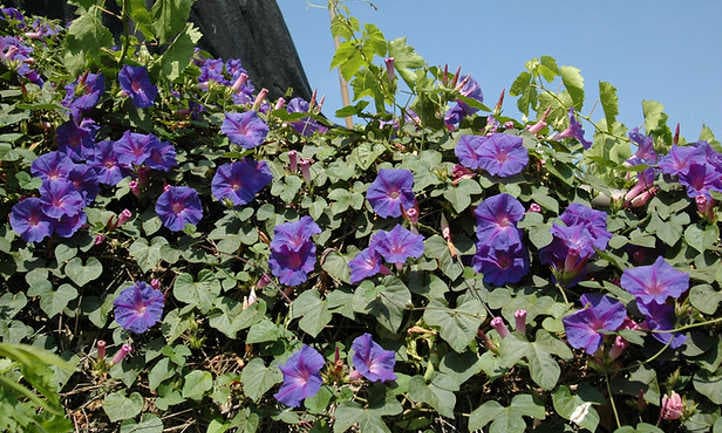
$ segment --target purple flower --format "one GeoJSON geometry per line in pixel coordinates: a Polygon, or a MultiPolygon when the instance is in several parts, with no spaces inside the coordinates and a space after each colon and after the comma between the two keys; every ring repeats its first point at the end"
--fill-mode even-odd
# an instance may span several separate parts
{"type": "Polygon", "coordinates": [[[368,333],[364,334],[354,339],[351,347],[354,352],[352,359],[354,367],[360,374],[371,382],[388,381],[396,380],[396,375],[394,374],[395,358],[395,352],[390,350],[385,350],[377,343],[372,340],[372,336],[368,333]]]}
{"type": "Polygon", "coordinates": [[[135,106],[139,108],[146,108],[153,105],[158,95],[157,87],[151,81],[146,68],[142,66],[136,66],[124,65],[121,69],[118,75],[118,81],[121,87],[131,98],[135,106]]]}
{"type": "Polygon", "coordinates": [[[54,231],[57,236],[64,238],[69,238],[75,234],[87,221],[86,213],[82,211],[72,216],[64,216],[54,222],[54,231]]]}
{"type": "Polygon", "coordinates": [[[482,136],[472,135],[462,135],[459,140],[454,150],[459,162],[465,167],[474,170],[481,168],[482,164],[480,157],[477,152],[483,142],[482,136]]]}
{"type": "Polygon", "coordinates": [[[93,108],[97,103],[105,88],[103,75],[84,72],[77,80],[65,86],[66,95],[62,102],[62,105],[69,108],[74,117],[79,117],[80,114],[93,108]]]}
{"type": "MultiPolygon", "coordinates": [[[[452,130],[467,116],[476,113],[478,109],[470,106],[465,102],[458,98],[456,105],[448,110],[444,118],[445,125],[452,130]]],[[[483,103],[483,93],[478,83],[469,75],[464,75],[456,88],[463,97],[473,99],[483,103]]]]}
{"type": "Polygon", "coordinates": [[[150,150],[150,156],[145,160],[145,164],[152,169],[166,172],[170,171],[173,167],[177,166],[176,153],[175,147],[171,143],[157,139],[155,139],[150,141],[148,146],[150,150]]]}
{"type": "Polygon", "coordinates": [[[17,38],[13,36],[0,37],[0,60],[9,68],[16,71],[18,75],[42,87],[43,81],[38,72],[31,68],[29,65],[31,61],[32,47],[24,44],[17,38]]]}
{"type": "Polygon", "coordinates": [[[524,145],[521,137],[500,133],[495,133],[488,136],[483,136],[469,143],[478,163],[478,167],[495,176],[502,177],[506,177],[518,174],[524,169],[528,162],[528,153],[524,145]]]}
{"type": "Polygon", "coordinates": [[[85,202],[81,194],[75,189],[74,184],[67,180],[56,180],[52,181],[44,181],[39,190],[41,197],[41,210],[50,218],[57,219],[66,216],[73,216],[79,213],[83,209],[85,202]]]}
{"type": "Polygon", "coordinates": [[[93,160],[90,165],[96,168],[99,183],[111,186],[115,185],[129,173],[129,167],[119,161],[119,156],[110,140],[105,140],[96,144],[96,150],[93,156],[93,160]]]}
{"type": "Polygon", "coordinates": [[[312,218],[308,216],[304,216],[295,222],[289,222],[277,225],[274,229],[274,238],[270,244],[271,249],[278,249],[283,246],[293,250],[299,250],[307,243],[311,241],[311,236],[321,233],[320,227],[314,222],[312,218]]]}
{"type": "Polygon", "coordinates": [[[113,302],[115,319],[122,328],[133,333],[140,334],[145,332],[159,321],[162,315],[164,306],[164,296],[162,292],[153,288],[144,281],[138,281],[133,285],[123,290],[113,302]]]}
{"type": "Polygon", "coordinates": [[[229,84],[223,74],[224,63],[222,59],[203,59],[200,66],[201,73],[199,77],[199,83],[206,83],[209,81],[214,81],[218,83],[226,85],[229,84]]]}
{"type": "Polygon", "coordinates": [[[401,265],[410,257],[417,258],[423,254],[424,250],[424,239],[422,235],[412,233],[400,225],[396,225],[391,231],[380,231],[374,234],[370,242],[370,247],[374,249],[386,262],[401,265]]]}
{"type": "Polygon", "coordinates": [[[10,214],[10,223],[12,228],[21,238],[27,242],[38,242],[51,235],[53,231],[53,223],[42,211],[43,202],[37,198],[31,197],[23,200],[14,205],[10,214]]]}
{"type": "Polygon", "coordinates": [[[384,268],[382,261],[382,257],[372,248],[366,248],[349,261],[350,275],[350,280],[353,285],[365,279],[373,276],[381,272],[384,268]]]}
{"type": "Polygon", "coordinates": [[[652,265],[647,266],[643,266],[627,269],[623,272],[621,279],[621,286],[630,293],[634,295],[642,303],[647,304],[654,302],[661,304],[665,303],[668,297],[675,299],[679,298],[689,287],[689,274],[678,270],[667,263],[664,258],[660,256],[652,265]]]}
{"type": "Polygon", "coordinates": [[[0,19],[5,20],[12,19],[22,23],[26,20],[21,11],[13,7],[4,7],[0,9],[0,19]]]}
{"type": "Polygon", "coordinates": [[[502,193],[487,198],[478,205],[474,212],[477,223],[477,227],[476,232],[479,243],[493,244],[495,248],[504,248],[513,244],[517,244],[521,242],[521,237],[516,225],[524,216],[525,212],[524,208],[518,200],[512,196],[506,193],[502,193]]]}
{"type": "MultiPolygon", "coordinates": [[[[637,302],[637,306],[640,312],[645,316],[647,328],[653,331],[661,331],[674,329],[675,316],[674,313],[674,306],[666,303],[659,304],[655,302],[643,303],[638,297],[637,302]]],[[[676,349],[684,343],[687,337],[680,333],[664,332],[666,333],[652,332],[652,336],[657,340],[664,344],[670,344],[671,349],[676,349]]]]}
{"type": "Polygon", "coordinates": [[[658,165],[662,172],[669,175],[678,175],[687,171],[691,163],[700,160],[705,157],[704,150],[695,146],[681,146],[673,145],[668,154],[661,158],[658,165]]]}
{"type": "Polygon", "coordinates": [[[554,237],[552,243],[539,251],[541,264],[551,265],[553,276],[557,281],[568,286],[574,286],[584,275],[586,265],[595,252],[594,245],[594,239],[589,231],[585,226],[580,224],[568,226],[562,226],[554,224],[551,231],[554,237]]]}
{"type": "Polygon", "coordinates": [[[528,253],[521,242],[514,243],[500,247],[493,244],[477,242],[477,252],[472,259],[472,263],[475,270],[483,274],[485,283],[499,286],[516,283],[522,280],[529,273],[529,264],[528,253]]]}
{"type": "Polygon", "coordinates": [[[452,131],[456,129],[456,128],[466,116],[464,109],[461,105],[457,103],[457,104],[447,110],[444,117],[444,123],[447,128],[452,131]]]}
{"type": "Polygon", "coordinates": [[[686,171],[679,172],[679,183],[686,187],[688,197],[695,198],[701,194],[709,199],[710,191],[722,191],[722,171],[717,170],[713,165],[703,162],[701,163],[691,162],[686,171]]]}
{"type": "Polygon", "coordinates": [[[241,146],[246,149],[251,149],[260,145],[265,139],[268,133],[269,129],[266,123],[259,117],[255,111],[248,111],[241,113],[235,113],[233,112],[225,114],[225,119],[221,127],[221,132],[229,138],[230,142],[241,146]]]}
{"type": "Polygon", "coordinates": [[[607,216],[606,212],[594,210],[587,206],[577,203],[571,203],[560,216],[561,220],[568,226],[577,225],[582,225],[588,230],[594,241],[594,247],[599,250],[605,250],[608,242],[612,238],[612,234],[607,231],[607,226],[606,222],[607,216]]]}
{"type": "Polygon", "coordinates": [[[298,407],[304,399],[314,396],[319,391],[322,384],[322,380],[320,372],[325,364],[325,361],[321,354],[309,346],[303,345],[301,349],[293,354],[286,362],[285,364],[279,367],[284,376],[283,383],[278,391],[274,396],[278,401],[290,407],[298,407]]]}
{"type": "Polygon", "coordinates": [[[182,231],[187,223],[195,225],[203,218],[202,204],[198,194],[195,189],[183,186],[172,187],[167,187],[166,191],[162,193],[158,199],[155,207],[155,211],[162,221],[164,226],[173,231],[182,231]]]}
{"type": "MultiPolygon", "coordinates": [[[[307,117],[297,121],[291,122],[289,123],[295,131],[305,136],[309,136],[316,132],[323,134],[329,129],[311,117],[307,117]]],[[[286,108],[288,113],[305,113],[309,112],[310,106],[308,102],[299,97],[295,97],[290,100],[286,108]]]]}
{"type": "Polygon", "coordinates": [[[282,245],[271,249],[271,254],[269,260],[269,265],[271,269],[271,273],[278,278],[281,284],[293,287],[301,284],[307,281],[309,273],[313,272],[316,262],[316,245],[312,242],[306,242],[298,249],[294,249],[286,245],[282,245]]]}
{"type": "Polygon", "coordinates": [[[583,349],[590,355],[595,353],[601,344],[603,336],[599,331],[616,331],[621,327],[627,316],[626,310],[623,304],[604,295],[588,294],[580,298],[585,308],[562,318],[565,329],[568,343],[574,348],[583,349]]]}
{"type": "Polygon", "coordinates": [[[657,155],[654,149],[654,143],[652,137],[640,133],[638,128],[634,128],[628,135],[631,140],[637,144],[638,148],[633,157],[627,160],[628,163],[632,165],[637,165],[641,164],[652,165],[657,163],[657,155]]]}
{"type": "Polygon", "coordinates": [[[219,200],[228,199],[236,206],[245,205],[254,200],[256,194],[269,184],[272,180],[272,174],[266,162],[264,161],[257,162],[249,157],[241,161],[226,164],[219,166],[212,180],[212,192],[214,197],[219,200]]]}
{"type": "Polygon", "coordinates": [[[381,169],[378,173],[376,178],[371,184],[367,190],[366,197],[376,213],[382,217],[398,217],[402,215],[402,209],[409,209],[415,206],[415,197],[413,191],[414,176],[409,170],[403,169],[381,169]]]}
{"type": "Polygon", "coordinates": [[[150,156],[150,143],[153,141],[158,141],[158,138],[151,134],[144,134],[136,133],[126,130],[121,137],[121,138],[113,143],[113,147],[120,163],[127,166],[136,165],[141,166],[150,156]]]}
{"type": "Polygon", "coordinates": [[[31,172],[34,177],[39,177],[45,181],[49,181],[65,179],[73,168],[74,164],[72,160],[64,153],[56,151],[52,151],[40,156],[34,160],[31,166],[31,172]]]}
{"type": "Polygon", "coordinates": [[[75,117],[68,121],[56,129],[56,138],[58,145],[58,150],[66,154],[74,161],[79,162],[92,157],[95,142],[94,137],[98,127],[92,119],[84,119],[77,123],[75,117]]]}
{"type": "Polygon", "coordinates": [[[572,138],[577,140],[585,149],[589,149],[591,147],[592,143],[588,141],[584,138],[584,131],[581,125],[577,120],[574,112],[574,108],[570,108],[568,113],[569,115],[569,120],[570,124],[568,128],[552,137],[553,140],[559,140],[565,138],[572,138]]]}
{"type": "Polygon", "coordinates": [[[78,191],[82,196],[86,205],[92,204],[99,191],[98,177],[95,168],[85,164],[75,164],[68,175],[67,180],[71,182],[76,191],[78,191]]]}

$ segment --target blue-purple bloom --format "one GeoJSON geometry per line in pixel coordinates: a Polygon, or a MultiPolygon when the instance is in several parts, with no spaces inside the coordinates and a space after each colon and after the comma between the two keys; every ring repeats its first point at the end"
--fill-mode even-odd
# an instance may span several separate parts
{"type": "Polygon", "coordinates": [[[39,189],[41,202],[41,209],[49,218],[56,219],[66,216],[73,216],[81,212],[85,204],[83,197],[75,188],[71,181],[58,179],[53,181],[44,181],[39,189]]]}
{"type": "Polygon", "coordinates": [[[79,115],[93,108],[98,102],[105,88],[103,75],[91,73],[87,71],[80,75],[78,79],[71,83],[65,86],[66,95],[61,104],[69,109],[74,117],[79,117],[79,115]]]}
{"type": "Polygon", "coordinates": [[[41,200],[37,198],[31,197],[23,200],[14,205],[10,214],[10,223],[12,228],[21,238],[27,242],[38,242],[51,235],[53,231],[53,222],[43,213],[42,208],[43,204],[41,200]]]}
{"type": "Polygon", "coordinates": [[[654,149],[654,145],[653,138],[647,135],[640,133],[638,128],[634,128],[628,135],[633,142],[637,144],[637,149],[634,156],[628,159],[627,162],[632,165],[637,165],[641,164],[652,165],[657,163],[657,155],[654,149]]]}
{"type": "Polygon", "coordinates": [[[203,218],[202,203],[196,190],[192,188],[184,186],[172,186],[167,188],[166,191],[161,194],[156,203],[155,210],[163,223],[163,225],[172,231],[182,231],[187,223],[195,225],[203,218]]]}
{"type": "Polygon", "coordinates": [[[124,329],[133,333],[140,334],[145,332],[159,321],[162,316],[165,298],[162,292],[153,288],[144,281],[138,281],[133,285],[123,290],[113,302],[115,319],[118,324],[124,329]]]}
{"type": "Polygon", "coordinates": [[[529,260],[527,251],[520,239],[518,242],[499,247],[494,243],[477,242],[477,251],[472,260],[472,264],[475,270],[483,274],[485,283],[500,286],[506,284],[513,284],[522,280],[529,273],[529,260]]]}
{"type": "Polygon", "coordinates": [[[151,141],[158,141],[158,138],[151,134],[144,134],[136,133],[126,130],[120,138],[113,143],[114,150],[118,157],[118,162],[124,165],[129,166],[135,165],[140,166],[150,157],[150,145],[151,141]]]}
{"type": "Polygon", "coordinates": [[[31,165],[31,173],[33,176],[38,177],[45,181],[61,180],[67,178],[74,165],[73,161],[64,153],[56,151],[52,151],[44,154],[35,159],[31,165]]]}
{"type": "Polygon", "coordinates": [[[711,164],[704,162],[699,163],[691,162],[686,171],[679,173],[679,183],[686,187],[688,197],[695,198],[701,195],[710,198],[710,192],[715,191],[719,192],[722,191],[722,171],[718,169],[711,164]]]}
{"type": "Polygon", "coordinates": [[[290,407],[298,407],[304,399],[314,396],[320,390],[322,383],[320,372],[325,364],[323,356],[314,349],[304,344],[301,349],[293,354],[286,362],[285,364],[279,367],[284,376],[283,383],[279,390],[274,396],[278,401],[290,407]]]}
{"type": "Polygon", "coordinates": [[[114,148],[113,143],[109,140],[104,140],[96,144],[96,149],[93,157],[93,161],[89,164],[96,168],[99,183],[111,186],[115,185],[127,175],[130,171],[127,165],[120,163],[118,154],[114,148]]]}
{"type": "MultiPolygon", "coordinates": [[[[470,106],[460,99],[458,99],[455,106],[449,109],[445,115],[444,120],[445,125],[451,130],[455,129],[462,120],[467,116],[476,113],[478,109],[470,106]]],[[[483,103],[483,94],[478,82],[469,75],[462,76],[460,82],[456,89],[464,97],[473,99],[483,103]]]]}
{"type": "Polygon", "coordinates": [[[559,140],[565,138],[572,138],[577,140],[585,149],[589,149],[591,147],[592,143],[588,141],[583,137],[585,133],[582,126],[577,120],[575,116],[574,108],[570,108],[568,112],[569,118],[569,123],[570,123],[568,128],[552,137],[553,140],[559,140]]]}
{"type": "Polygon", "coordinates": [[[270,244],[271,252],[269,263],[273,275],[277,277],[282,284],[290,286],[296,286],[306,281],[309,273],[313,271],[316,261],[316,246],[310,237],[321,232],[317,224],[307,215],[294,222],[289,222],[277,225],[274,229],[274,238],[270,244]]]}
{"type": "Polygon", "coordinates": [[[367,199],[377,214],[382,217],[398,217],[402,215],[402,209],[412,209],[415,205],[415,197],[413,191],[413,175],[409,170],[403,169],[380,169],[376,178],[369,187],[366,194],[367,199]]]}
{"type": "Polygon", "coordinates": [[[580,301],[585,308],[562,318],[565,329],[568,343],[574,348],[583,349],[590,355],[594,354],[602,343],[603,335],[599,331],[615,331],[621,328],[627,316],[626,310],[623,304],[605,295],[593,294],[581,295],[580,301]]]}
{"type": "Polygon", "coordinates": [[[67,180],[71,182],[76,191],[78,191],[82,196],[86,205],[92,204],[99,191],[98,176],[95,168],[85,164],[75,164],[68,175],[67,180]]]}
{"type": "Polygon", "coordinates": [[[455,152],[461,164],[472,169],[480,168],[495,176],[506,177],[521,173],[528,162],[528,154],[521,137],[500,133],[496,133],[486,136],[474,137],[462,136],[455,152]]]}
{"type": "Polygon", "coordinates": [[[401,265],[405,263],[407,259],[411,257],[416,258],[420,257],[424,251],[424,239],[422,235],[413,233],[398,224],[390,231],[386,231],[380,230],[372,236],[370,243],[370,247],[374,249],[386,262],[401,265]]]}
{"type": "MultiPolygon", "coordinates": [[[[323,134],[329,129],[311,117],[307,117],[297,121],[291,122],[289,123],[295,131],[305,136],[309,136],[316,132],[323,134]]],[[[293,97],[286,106],[287,112],[292,113],[308,113],[310,109],[310,104],[306,101],[298,97],[293,97]]]]}
{"type": "Polygon", "coordinates": [[[660,256],[652,265],[647,266],[643,266],[627,269],[623,272],[621,279],[621,286],[626,290],[637,298],[639,302],[646,304],[653,302],[660,304],[664,304],[669,297],[676,299],[680,297],[688,288],[690,278],[688,273],[677,270],[666,262],[664,258],[660,256]]]}
{"type": "MultiPolygon", "coordinates": [[[[659,304],[655,302],[644,303],[637,299],[637,304],[638,310],[644,315],[647,329],[654,331],[662,331],[674,329],[675,318],[673,305],[665,303],[659,304]]],[[[662,332],[652,332],[651,335],[657,340],[664,344],[670,344],[671,349],[676,349],[684,343],[686,338],[682,333],[662,332]]]]}
{"type": "Polygon", "coordinates": [[[71,119],[57,128],[56,133],[56,139],[59,151],[68,155],[73,161],[78,162],[92,158],[95,142],[94,138],[99,126],[91,119],[83,119],[78,122],[75,117],[71,117],[71,119]]]}
{"type": "Polygon", "coordinates": [[[365,279],[373,276],[383,271],[385,267],[382,263],[383,259],[375,249],[371,248],[366,248],[357,254],[354,258],[349,261],[350,275],[350,280],[353,285],[365,279]]]}
{"type": "Polygon", "coordinates": [[[13,36],[4,36],[0,38],[0,59],[8,68],[16,71],[18,75],[37,85],[42,86],[43,81],[38,72],[29,66],[31,62],[32,47],[24,44],[17,38],[13,36]]]}
{"type": "Polygon", "coordinates": [[[69,238],[77,232],[80,228],[86,224],[87,218],[86,213],[82,211],[72,216],[64,216],[60,218],[53,223],[54,229],[54,233],[60,237],[65,238],[69,238]]]}
{"type": "Polygon", "coordinates": [[[561,220],[568,226],[577,225],[582,225],[588,230],[593,239],[594,247],[598,250],[605,250],[608,242],[612,238],[612,234],[607,231],[607,214],[602,211],[598,211],[579,203],[571,203],[560,216],[561,220]]]}
{"type": "Polygon", "coordinates": [[[392,381],[396,379],[394,372],[395,360],[395,352],[391,350],[385,350],[377,343],[373,341],[372,337],[369,333],[366,333],[354,339],[351,347],[354,352],[352,359],[354,367],[360,374],[371,382],[388,381],[392,381]]]}
{"type": "Polygon", "coordinates": [[[509,194],[505,193],[501,193],[487,198],[478,205],[474,212],[477,224],[476,232],[479,243],[493,245],[497,248],[505,248],[512,244],[517,244],[521,242],[521,236],[516,225],[524,216],[525,212],[524,208],[518,200],[509,194]]]}
{"type": "Polygon", "coordinates": [[[255,111],[249,111],[241,113],[235,113],[233,112],[225,114],[225,119],[221,127],[221,132],[229,138],[230,142],[239,145],[245,149],[251,149],[260,145],[265,139],[269,130],[268,125],[259,117],[255,111]]]}
{"type": "Polygon", "coordinates": [[[158,92],[156,87],[152,82],[146,68],[142,66],[136,66],[124,65],[119,72],[118,79],[120,86],[131,98],[135,106],[139,108],[146,108],[152,106],[158,96],[158,92]]]}
{"type": "Polygon", "coordinates": [[[166,172],[170,171],[173,167],[177,166],[176,153],[175,147],[171,143],[157,139],[152,139],[149,144],[150,156],[145,161],[145,165],[152,169],[166,172]]]}
{"type": "Polygon", "coordinates": [[[211,188],[214,197],[219,200],[228,199],[236,206],[245,205],[254,200],[256,194],[268,185],[272,180],[272,174],[266,162],[262,161],[258,162],[250,158],[247,158],[241,161],[225,164],[219,166],[213,178],[211,188]]]}
{"type": "Polygon", "coordinates": [[[705,157],[703,149],[693,145],[683,146],[673,145],[668,154],[661,158],[658,165],[662,172],[669,175],[678,175],[687,171],[691,163],[698,162],[705,157]]]}

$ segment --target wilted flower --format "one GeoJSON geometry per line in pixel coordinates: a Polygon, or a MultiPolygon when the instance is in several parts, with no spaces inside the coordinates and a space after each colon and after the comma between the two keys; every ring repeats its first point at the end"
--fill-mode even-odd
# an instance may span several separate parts
{"type": "Polygon", "coordinates": [[[156,203],[155,210],[162,221],[164,226],[173,231],[182,231],[186,224],[196,225],[203,218],[202,203],[196,190],[192,188],[183,186],[174,187],[170,187],[161,194],[156,203]]]}
{"type": "Polygon", "coordinates": [[[553,140],[559,140],[565,138],[572,138],[577,140],[585,149],[589,149],[591,147],[592,143],[588,141],[584,138],[584,131],[581,125],[577,120],[574,112],[574,108],[570,108],[568,112],[569,118],[569,127],[563,131],[557,134],[552,137],[553,140]]]}
{"type": "Polygon", "coordinates": [[[385,350],[377,343],[372,340],[372,336],[368,333],[364,334],[354,339],[351,347],[354,352],[352,359],[355,370],[371,382],[386,381],[392,381],[396,379],[394,372],[395,360],[395,352],[390,350],[385,350]]]}
{"type": "Polygon", "coordinates": [[[684,404],[680,395],[674,391],[673,391],[668,395],[665,394],[662,398],[660,413],[660,418],[664,420],[675,420],[680,419],[682,415],[684,410],[684,404]]]}
{"type": "Polygon", "coordinates": [[[369,187],[366,194],[367,199],[377,214],[382,217],[398,217],[402,215],[402,207],[408,209],[414,206],[415,202],[415,197],[413,191],[414,176],[409,170],[403,169],[380,169],[376,178],[369,187]]]}
{"type": "Polygon", "coordinates": [[[159,321],[162,315],[165,300],[163,293],[142,281],[138,281],[133,285],[123,290],[113,302],[115,319],[122,328],[128,331],[138,334],[145,332],[159,321]]]}
{"type": "Polygon", "coordinates": [[[158,92],[156,87],[152,82],[146,68],[142,66],[136,66],[124,65],[121,69],[118,75],[118,79],[120,86],[131,98],[135,106],[139,108],[146,108],[152,106],[158,96],[158,92]]]}
{"type": "Polygon", "coordinates": [[[595,353],[601,344],[603,336],[599,331],[616,331],[621,327],[627,316],[626,310],[623,304],[605,295],[588,294],[580,296],[580,300],[584,308],[563,318],[563,322],[565,329],[568,343],[574,348],[583,349],[590,355],[595,353]]]}
{"type": "Polygon", "coordinates": [[[170,171],[173,167],[177,166],[176,153],[175,147],[171,143],[157,139],[157,137],[151,135],[151,139],[148,145],[150,152],[150,156],[145,161],[146,166],[152,169],[166,172],[170,171]]]}
{"type": "Polygon", "coordinates": [[[52,220],[45,215],[42,210],[43,203],[40,199],[32,197],[23,200],[14,205],[10,214],[10,223],[12,228],[21,238],[27,242],[38,242],[51,235],[53,231],[53,225],[52,220]]]}
{"type": "Polygon", "coordinates": [[[630,293],[636,297],[643,303],[647,303],[654,302],[660,304],[665,303],[668,297],[676,299],[689,288],[689,274],[678,270],[667,263],[664,258],[660,256],[652,265],[646,266],[641,266],[624,270],[621,279],[621,286],[630,293]]]}
{"type": "Polygon", "coordinates": [[[69,238],[79,230],[87,221],[87,217],[85,213],[81,211],[75,215],[69,216],[63,216],[54,222],[54,231],[57,236],[64,238],[69,238]]]}
{"type": "Polygon", "coordinates": [[[284,365],[279,367],[282,373],[284,378],[282,386],[274,396],[279,402],[291,407],[298,407],[304,399],[314,396],[319,391],[322,384],[322,380],[320,372],[325,363],[324,359],[321,354],[309,346],[303,345],[301,349],[293,354],[284,365]]]}
{"type": "Polygon", "coordinates": [[[652,168],[648,168],[639,174],[637,183],[628,191],[624,197],[624,203],[626,207],[640,207],[645,205],[656,193],[656,188],[654,185],[654,180],[656,176],[655,170],[652,168]]]}
{"type": "Polygon", "coordinates": [[[249,111],[241,113],[230,112],[225,114],[225,118],[220,131],[229,138],[230,142],[239,145],[245,149],[251,149],[257,147],[264,141],[269,130],[268,125],[259,117],[255,111],[249,111]]]}
{"type": "Polygon", "coordinates": [[[424,239],[422,235],[412,233],[400,225],[396,225],[391,231],[386,231],[380,230],[372,236],[370,243],[370,247],[383,257],[386,262],[401,265],[410,257],[417,258],[423,254],[424,250],[424,239]]]}
{"type": "Polygon", "coordinates": [[[272,174],[266,162],[262,161],[258,162],[249,158],[247,158],[241,161],[229,163],[219,166],[213,178],[211,187],[214,197],[219,200],[228,199],[236,206],[245,205],[254,200],[256,194],[269,184],[272,180],[272,174]]]}
{"type": "Polygon", "coordinates": [[[620,357],[629,345],[629,344],[624,338],[620,336],[616,336],[612,345],[609,351],[609,359],[613,361],[620,357]]]}

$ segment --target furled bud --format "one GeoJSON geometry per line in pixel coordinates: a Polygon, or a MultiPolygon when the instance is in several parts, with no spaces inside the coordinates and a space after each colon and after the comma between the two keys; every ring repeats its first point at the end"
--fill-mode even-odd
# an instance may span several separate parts
{"type": "Polygon", "coordinates": [[[106,349],[107,343],[103,340],[98,340],[96,344],[97,349],[97,353],[96,358],[99,362],[105,358],[106,353],[106,349]]]}
{"type": "Polygon", "coordinates": [[[505,129],[511,129],[515,126],[513,121],[506,121],[503,125],[505,129]]]}
{"type": "Polygon", "coordinates": [[[536,203],[532,203],[529,205],[528,212],[532,212],[539,213],[543,210],[542,209],[540,205],[536,203]]]}
{"type": "Polygon", "coordinates": [[[715,220],[715,216],[714,207],[715,203],[713,199],[710,198],[703,194],[698,194],[695,199],[697,210],[702,217],[707,221],[713,224],[715,220]]]}
{"type": "Polygon", "coordinates": [[[534,125],[527,127],[527,130],[531,133],[536,135],[537,134],[547,126],[547,124],[546,119],[549,114],[551,111],[551,106],[544,111],[544,112],[541,117],[534,125]]]}
{"type": "Polygon", "coordinates": [[[123,344],[122,346],[114,356],[111,361],[111,365],[114,365],[120,363],[132,350],[132,346],[129,344],[123,344]]]}
{"type": "Polygon", "coordinates": [[[282,109],[285,105],[286,101],[283,97],[279,97],[275,104],[274,109],[277,110],[282,109]]]}
{"type": "Polygon", "coordinates": [[[313,163],[313,159],[309,158],[302,158],[304,157],[300,158],[299,164],[303,179],[308,185],[311,181],[311,176],[310,167],[313,163]]]}
{"type": "Polygon", "coordinates": [[[150,281],[151,288],[158,290],[160,288],[161,284],[160,280],[155,278],[150,281]]]}
{"type": "Polygon", "coordinates": [[[505,89],[502,89],[502,91],[496,105],[494,110],[494,114],[498,116],[501,112],[502,106],[504,101],[505,93],[505,89]]]}
{"type": "Polygon", "coordinates": [[[127,221],[131,219],[133,215],[131,211],[130,210],[126,208],[119,215],[116,221],[115,227],[119,227],[126,223],[127,221]]]}
{"type": "Polygon", "coordinates": [[[615,360],[625,351],[629,344],[625,339],[620,336],[616,336],[613,344],[609,351],[609,356],[610,360],[615,360]]]}
{"type": "Polygon", "coordinates": [[[257,95],[257,96],[253,104],[253,110],[258,110],[261,105],[266,98],[268,94],[268,89],[264,88],[262,88],[257,95]]]}
{"type": "Polygon", "coordinates": [[[678,122],[676,125],[674,134],[673,139],[673,144],[676,145],[679,143],[680,131],[680,125],[678,122]]]}
{"type": "Polygon", "coordinates": [[[298,156],[298,152],[295,150],[291,150],[288,152],[289,164],[289,170],[294,174],[297,170],[298,156]]]}
{"type": "Polygon", "coordinates": [[[666,420],[677,420],[682,416],[684,408],[684,404],[679,394],[673,391],[670,395],[664,395],[662,399],[662,405],[660,411],[660,418],[666,420]]]}
{"type": "Polygon", "coordinates": [[[100,245],[104,242],[106,238],[105,235],[101,234],[97,234],[95,237],[94,241],[94,245],[96,246],[100,245]]]}
{"type": "Polygon", "coordinates": [[[519,309],[514,312],[515,322],[515,331],[521,334],[526,334],[526,325],[527,311],[524,309],[519,309]]]}
{"type": "Polygon", "coordinates": [[[507,327],[502,318],[497,316],[492,319],[490,323],[491,325],[497,332],[502,339],[508,336],[510,332],[509,331],[507,327]]]}
{"type": "Polygon", "coordinates": [[[393,82],[396,79],[394,65],[395,60],[394,57],[389,57],[384,59],[384,60],[386,67],[386,71],[388,79],[393,82]]]}
{"type": "Polygon", "coordinates": [[[247,81],[249,77],[246,73],[241,73],[237,79],[234,82],[231,87],[231,92],[235,94],[236,93],[241,90],[247,81]]]}
{"type": "Polygon", "coordinates": [[[455,164],[452,169],[452,182],[454,185],[458,184],[461,180],[465,179],[469,179],[473,178],[476,174],[473,170],[467,168],[459,164],[455,164]]]}
{"type": "Polygon", "coordinates": [[[624,197],[624,203],[625,207],[640,207],[645,205],[656,193],[656,187],[654,187],[654,180],[656,176],[653,168],[649,168],[638,174],[638,182],[628,191],[624,197]]]}

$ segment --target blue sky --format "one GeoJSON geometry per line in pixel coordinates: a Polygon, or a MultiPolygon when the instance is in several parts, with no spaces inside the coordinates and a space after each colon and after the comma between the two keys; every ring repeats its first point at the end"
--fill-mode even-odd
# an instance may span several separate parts
{"type": "MultiPolygon", "coordinates": [[[[597,99],[598,80],[608,81],[617,87],[620,101],[620,118],[628,127],[643,126],[641,102],[644,98],[662,102],[670,118],[670,127],[680,121],[682,133],[687,139],[696,139],[703,123],[711,127],[719,139],[722,130],[722,1],[702,0],[687,2],[667,0],[561,0],[544,2],[523,0],[492,1],[488,0],[375,0],[376,11],[363,0],[348,0],[347,4],[362,23],[373,23],[381,29],[387,40],[402,36],[431,64],[448,64],[451,70],[461,65],[464,72],[472,74],[482,87],[488,105],[493,105],[502,89],[508,88],[529,59],[543,55],[554,56],[560,65],[572,65],[580,68],[585,80],[586,98],[583,112],[589,113],[597,99]]],[[[325,7],[325,0],[277,0],[295,43],[311,85],[328,98],[325,112],[329,115],[342,106],[336,72],[328,68],[334,47],[328,28],[329,18],[325,7]]],[[[504,107],[507,114],[515,114],[513,98],[507,98],[504,107]]],[[[598,104],[592,117],[598,119],[604,117],[598,104]]]]}

